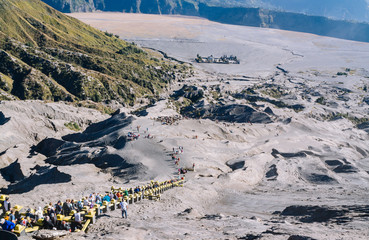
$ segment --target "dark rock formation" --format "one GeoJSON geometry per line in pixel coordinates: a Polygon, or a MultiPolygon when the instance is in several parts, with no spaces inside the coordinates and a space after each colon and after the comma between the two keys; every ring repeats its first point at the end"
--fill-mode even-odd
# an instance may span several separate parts
{"type": "Polygon", "coordinates": [[[192,118],[203,118],[228,122],[245,123],[271,123],[272,121],[268,115],[263,112],[259,112],[254,109],[250,107],[245,105],[232,104],[230,105],[226,105],[222,106],[216,105],[209,105],[201,107],[200,105],[192,105],[181,110],[181,113],[186,116],[192,118]]]}
{"type": "Polygon", "coordinates": [[[19,163],[17,159],[16,161],[7,166],[7,167],[0,169],[0,172],[2,176],[5,180],[10,182],[13,183],[20,180],[24,179],[24,176],[19,163]]]}
{"type": "Polygon", "coordinates": [[[271,108],[270,107],[266,107],[268,108],[265,108],[264,112],[270,115],[275,115],[271,108]]]}
{"type": "Polygon", "coordinates": [[[270,166],[268,171],[265,176],[267,176],[265,177],[269,179],[267,180],[276,180],[276,179],[278,176],[277,168],[275,164],[274,164],[270,166]]]}
{"type": "Polygon", "coordinates": [[[327,207],[313,206],[289,206],[282,211],[281,215],[284,216],[296,216],[300,217],[299,221],[308,223],[317,222],[326,222],[335,218],[340,217],[344,215],[349,211],[345,210],[341,210],[331,209],[327,207]]]}
{"type": "Polygon", "coordinates": [[[288,240],[317,240],[315,239],[310,237],[297,235],[293,235],[289,237],[288,240]]]}
{"type": "Polygon", "coordinates": [[[296,205],[285,208],[280,214],[280,216],[285,216],[293,217],[297,218],[300,222],[308,223],[319,222],[326,222],[335,223],[339,224],[349,222],[354,220],[367,221],[367,217],[369,216],[369,205],[346,205],[333,207],[323,206],[307,206],[296,205]]]}
{"type": "Polygon", "coordinates": [[[272,149],[272,153],[271,153],[273,157],[278,158],[278,154],[279,155],[285,158],[290,158],[301,157],[303,158],[309,156],[307,155],[316,156],[320,156],[310,151],[301,151],[294,153],[287,153],[279,152],[278,150],[274,149],[272,149]]]}
{"type": "Polygon", "coordinates": [[[291,116],[290,118],[284,119],[282,122],[282,123],[287,125],[287,124],[291,123],[292,119],[291,116]]]}
{"type": "Polygon", "coordinates": [[[62,140],[51,138],[47,138],[43,140],[36,146],[35,147],[34,146],[32,150],[42,154],[46,156],[47,157],[49,157],[55,154],[59,147],[63,145],[65,142],[62,140]]]}
{"type": "Polygon", "coordinates": [[[128,180],[136,178],[137,174],[144,172],[147,168],[141,163],[136,162],[132,163],[127,162],[123,157],[115,153],[111,153],[108,148],[109,147],[116,149],[123,149],[125,146],[127,141],[126,136],[119,133],[121,129],[129,125],[132,121],[134,117],[128,117],[123,113],[118,113],[106,120],[90,125],[84,132],[67,135],[60,140],[48,138],[40,142],[34,149],[36,151],[43,154],[49,158],[45,162],[55,165],[65,166],[66,165],[83,164],[90,163],[103,170],[108,171],[114,176],[123,177],[128,180]]]}
{"type": "Polygon", "coordinates": [[[13,184],[7,185],[9,186],[5,189],[1,189],[1,192],[5,194],[15,194],[28,192],[32,190],[37,186],[44,184],[52,184],[63,183],[71,181],[71,176],[62,172],[61,172],[56,168],[58,167],[39,167],[36,173],[32,174],[28,177],[24,179],[13,184]]]}
{"type": "Polygon", "coordinates": [[[363,102],[364,102],[369,105],[369,97],[364,97],[363,102]]]}
{"type": "Polygon", "coordinates": [[[0,125],[3,125],[7,123],[10,119],[10,117],[6,118],[8,117],[4,117],[6,116],[0,111],[0,125]]]}
{"type": "Polygon", "coordinates": [[[172,97],[176,100],[177,100],[181,97],[184,97],[190,100],[194,103],[196,103],[200,101],[204,96],[204,91],[201,89],[195,86],[188,86],[186,85],[181,88],[181,89],[174,92],[171,96],[172,97]]]}
{"type": "Polygon", "coordinates": [[[326,184],[337,183],[337,181],[333,178],[323,174],[321,174],[313,173],[305,177],[309,182],[316,184],[326,184]]]}
{"type": "Polygon", "coordinates": [[[357,169],[351,165],[349,164],[345,164],[347,165],[340,165],[333,169],[334,172],[339,173],[356,173],[357,171],[357,169]]]}
{"type": "Polygon", "coordinates": [[[262,237],[262,235],[260,234],[256,235],[252,234],[247,234],[244,236],[236,238],[239,240],[254,240],[261,239],[262,237]]]}
{"type": "Polygon", "coordinates": [[[368,133],[369,133],[369,122],[365,122],[363,123],[359,124],[358,123],[357,128],[365,131],[368,133]]]}
{"type": "Polygon", "coordinates": [[[342,166],[343,164],[341,161],[337,160],[326,160],[325,163],[330,166],[342,166]]]}
{"type": "Polygon", "coordinates": [[[232,96],[239,99],[244,99],[252,103],[257,102],[267,102],[272,104],[279,108],[287,108],[292,109],[296,111],[300,111],[304,109],[305,107],[302,105],[301,104],[289,105],[282,101],[278,100],[271,99],[259,96],[260,95],[254,94],[249,94],[247,92],[243,93],[237,93],[232,96]]]}
{"type": "Polygon", "coordinates": [[[86,130],[82,133],[77,133],[64,136],[63,139],[64,141],[82,143],[90,142],[87,144],[91,147],[95,145],[99,146],[99,142],[101,142],[101,139],[104,138],[106,144],[109,145],[117,141],[116,135],[115,135],[118,130],[123,128],[129,125],[132,121],[134,117],[128,117],[123,113],[117,114],[106,120],[93,124],[86,128],[86,130]],[[94,141],[99,140],[98,143],[94,141]]]}
{"type": "Polygon", "coordinates": [[[234,171],[238,169],[242,169],[244,167],[245,163],[245,161],[243,160],[230,160],[226,162],[226,165],[232,169],[232,171],[234,171]]]}

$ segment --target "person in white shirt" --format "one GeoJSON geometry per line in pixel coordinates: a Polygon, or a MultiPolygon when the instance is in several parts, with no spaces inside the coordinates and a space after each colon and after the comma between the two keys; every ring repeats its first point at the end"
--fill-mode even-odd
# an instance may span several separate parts
{"type": "Polygon", "coordinates": [[[73,219],[74,217],[74,220],[71,225],[71,228],[73,232],[77,229],[82,229],[82,218],[80,213],[77,209],[76,214],[75,212],[73,219]]]}
{"type": "Polygon", "coordinates": [[[74,215],[74,220],[77,222],[81,223],[82,221],[80,211],[79,213],[78,209],[74,215]]]}
{"type": "Polygon", "coordinates": [[[44,218],[42,208],[40,207],[38,207],[38,209],[35,213],[35,217],[37,222],[39,219],[43,219],[44,218]]]}
{"type": "Polygon", "coordinates": [[[122,217],[125,218],[123,217],[127,218],[127,207],[128,205],[126,201],[124,199],[121,203],[120,201],[120,207],[122,211],[122,217]]]}

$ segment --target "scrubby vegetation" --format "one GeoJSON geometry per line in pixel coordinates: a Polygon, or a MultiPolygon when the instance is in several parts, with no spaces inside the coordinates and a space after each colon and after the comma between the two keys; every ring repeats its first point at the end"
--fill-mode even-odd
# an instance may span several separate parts
{"type": "Polygon", "coordinates": [[[324,97],[321,97],[317,98],[315,102],[319,104],[324,105],[326,104],[325,98],[324,97]]]}
{"type": "Polygon", "coordinates": [[[79,125],[77,123],[73,122],[70,122],[66,123],[63,125],[70,129],[74,131],[80,131],[81,129],[79,125]]]}
{"type": "Polygon", "coordinates": [[[154,95],[166,88],[168,83],[188,73],[189,67],[183,64],[158,59],[135,45],[121,40],[113,34],[99,31],[75,19],[56,11],[40,1],[30,0],[21,1],[11,0],[0,1],[0,89],[7,92],[20,99],[35,99],[57,101],[81,101],[90,100],[96,102],[112,100],[131,105],[135,103],[137,97],[154,95]]]}

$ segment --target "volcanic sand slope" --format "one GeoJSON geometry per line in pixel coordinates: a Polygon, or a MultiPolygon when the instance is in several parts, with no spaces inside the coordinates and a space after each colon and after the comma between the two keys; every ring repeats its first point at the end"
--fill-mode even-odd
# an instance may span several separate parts
{"type": "MultiPolygon", "coordinates": [[[[14,201],[25,206],[45,205],[49,202],[69,198],[79,198],[94,192],[103,192],[113,185],[121,187],[133,187],[139,185],[144,177],[165,180],[177,170],[170,156],[172,149],[182,145],[185,153],[179,154],[181,167],[191,167],[195,162],[195,172],[187,173],[184,187],[167,191],[159,202],[142,202],[129,206],[129,218],[122,221],[119,210],[102,217],[90,228],[87,234],[72,234],[64,239],[115,239],[123,237],[131,239],[286,239],[295,235],[321,239],[367,239],[369,163],[369,139],[367,131],[369,106],[366,102],[369,84],[369,73],[366,62],[368,44],[357,43],[290,32],[215,24],[207,21],[208,26],[193,24],[197,39],[164,39],[159,31],[156,39],[141,37],[141,42],[150,47],[161,46],[160,50],[168,50],[172,56],[189,61],[195,57],[198,50],[201,55],[236,54],[241,57],[241,65],[199,65],[195,76],[171,85],[170,91],[161,95],[162,99],[146,109],[146,115],[130,117],[130,109],[123,109],[129,121],[121,113],[110,118],[102,116],[102,121],[81,133],[71,135],[67,128],[60,131],[48,132],[49,137],[62,144],[60,150],[56,145],[41,154],[29,154],[30,144],[24,144],[21,151],[16,146],[18,139],[0,157],[8,161],[9,165],[19,158],[23,175],[38,174],[36,169],[30,170],[37,164],[48,167],[55,167],[61,172],[70,175],[71,182],[40,185],[28,192],[10,196],[14,201]],[[154,120],[159,116],[175,116],[179,110],[195,104],[200,108],[216,106],[246,106],[266,115],[272,120],[264,123],[240,122],[212,121],[211,111],[208,119],[199,119],[193,116],[170,125],[154,120]],[[114,165],[102,170],[98,157],[100,153],[119,154],[121,166],[114,165]],[[67,166],[60,164],[65,160],[78,161],[67,156],[84,151],[86,163],[67,166]],[[114,144],[130,132],[135,132],[139,124],[141,139],[124,144],[114,144]],[[125,163],[121,160],[144,166],[137,174],[125,173],[125,163]],[[189,92],[180,95],[176,101],[173,93],[181,90],[185,84],[189,92]],[[72,152],[68,146],[82,149],[72,152]],[[87,134],[95,134],[98,138],[89,138],[87,134]],[[149,133],[154,138],[142,138],[149,133]],[[196,28],[203,28],[202,32],[196,32],[196,28]],[[54,166],[51,160],[59,159],[54,166]],[[118,123],[116,130],[111,123],[118,123]],[[303,106],[298,108],[290,108],[297,105],[303,106]]],[[[1,102],[3,115],[0,119],[1,140],[16,129],[23,110],[1,102]]],[[[49,117],[37,113],[37,122],[47,123],[54,115],[50,113],[49,117]]],[[[231,117],[248,119],[240,111],[229,111],[231,117]]],[[[4,188],[12,184],[6,174],[1,181],[4,188]]],[[[103,159],[107,165],[116,158],[103,159]]],[[[66,116],[59,126],[71,120],[66,116]]],[[[13,178],[16,183],[22,176],[18,174],[13,178]]],[[[44,137],[31,142],[37,145],[44,137]]],[[[37,131],[29,128],[28,136],[37,131]]],[[[183,19],[184,28],[191,30],[183,19]]],[[[81,107],[81,116],[86,116],[81,107]]],[[[179,20],[175,25],[182,26],[179,20]]]]}
{"type": "Polygon", "coordinates": [[[267,76],[275,70],[276,65],[280,64],[288,70],[295,72],[320,70],[321,74],[325,73],[334,74],[349,68],[365,68],[367,64],[367,57],[369,53],[368,43],[354,42],[302,33],[288,31],[220,24],[199,18],[184,17],[163,15],[108,13],[73,13],[71,15],[97,28],[118,34],[128,41],[134,41],[145,47],[149,47],[163,51],[169,55],[180,60],[193,63],[196,67],[217,73],[234,74],[253,77],[267,76]],[[240,65],[234,64],[198,64],[194,62],[197,54],[204,56],[212,55],[218,57],[225,55],[236,55],[241,61],[240,65]]]}

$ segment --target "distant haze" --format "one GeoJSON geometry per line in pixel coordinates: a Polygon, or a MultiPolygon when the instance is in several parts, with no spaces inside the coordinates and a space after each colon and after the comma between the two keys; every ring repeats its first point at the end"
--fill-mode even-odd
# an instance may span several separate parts
{"type": "MultiPolygon", "coordinates": [[[[261,0],[264,2],[278,9],[295,12],[304,13],[310,15],[315,15],[328,17],[338,19],[344,20],[369,21],[369,13],[368,0],[303,0],[261,0]]],[[[243,2],[242,0],[239,2],[243,2]]]]}
{"type": "Polygon", "coordinates": [[[326,17],[341,20],[352,20],[362,22],[369,22],[369,0],[159,0],[95,0],[42,0],[46,3],[63,12],[86,12],[98,10],[105,11],[130,12],[170,14],[177,14],[194,15],[196,11],[196,7],[201,3],[211,6],[226,7],[253,7],[273,10],[293,12],[326,17]]]}
{"type": "Polygon", "coordinates": [[[367,0],[254,0],[141,0],[90,0],[86,1],[74,0],[42,0],[46,3],[63,12],[92,12],[97,11],[152,14],[169,15],[178,15],[199,16],[214,21],[228,24],[281,29],[285,30],[311,33],[319,35],[358,41],[369,42],[369,13],[367,0]]]}
{"type": "Polygon", "coordinates": [[[197,2],[203,2],[212,5],[232,6],[253,7],[257,7],[276,10],[293,12],[306,14],[311,15],[323,16],[336,19],[343,20],[349,20],[362,21],[369,22],[369,0],[226,0],[222,1],[218,0],[197,0],[197,2]]]}

